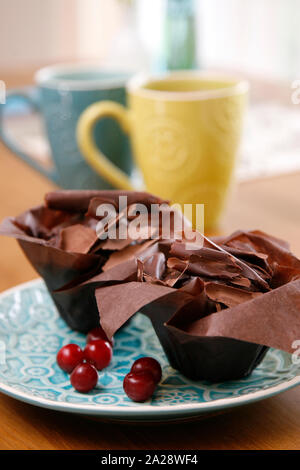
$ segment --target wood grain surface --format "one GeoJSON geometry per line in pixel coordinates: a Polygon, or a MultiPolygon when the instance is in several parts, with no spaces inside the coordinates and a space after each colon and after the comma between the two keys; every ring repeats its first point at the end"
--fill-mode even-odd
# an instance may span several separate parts
{"type": "MultiPolygon", "coordinates": [[[[22,403],[0,394],[0,449],[255,449],[300,449],[300,386],[275,397],[202,420],[184,424],[154,425],[149,426],[118,424],[93,421],[86,418],[43,409],[22,403]]],[[[231,198],[222,226],[222,232],[228,233],[237,228],[259,228],[290,241],[293,251],[300,257],[300,173],[290,175],[250,182],[237,186],[231,198]]],[[[45,192],[54,188],[52,184],[17,159],[17,158],[0,143],[0,218],[9,215],[15,215],[29,207],[41,202],[45,192]]],[[[0,249],[0,291],[25,281],[35,278],[36,274],[24,257],[14,240],[1,238],[0,249]]],[[[31,83],[31,73],[20,73],[16,75],[4,77],[13,87],[22,83],[31,83]]]]}

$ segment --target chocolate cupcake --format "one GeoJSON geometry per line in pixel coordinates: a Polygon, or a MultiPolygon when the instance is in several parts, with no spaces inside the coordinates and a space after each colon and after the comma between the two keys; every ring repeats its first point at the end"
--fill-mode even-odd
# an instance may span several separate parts
{"type": "Polygon", "coordinates": [[[238,231],[228,237],[211,241],[206,238],[202,247],[181,241],[157,242],[156,253],[143,253],[143,259],[137,259],[135,276],[131,273],[130,280],[99,286],[95,291],[101,324],[109,337],[136,312],[140,311],[149,317],[171,365],[188,377],[195,380],[221,381],[242,378],[250,374],[263,358],[270,346],[293,353],[293,341],[300,339],[300,262],[290,251],[286,243],[259,231],[248,232],[238,231]]]}
{"type": "Polygon", "coordinates": [[[111,226],[118,226],[122,217],[129,216],[126,211],[138,204],[142,204],[148,207],[152,204],[167,203],[159,198],[144,192],[114,191],[88,191],[57,191],[46,194],[44,205],[29,209],[19,216],[6,218],[0,226],[0,234],[16,238],[26,256],[39,275],[43,278],[60,314],[71,328],[85,332],[99,324],[99,316],[93,290],[93,284],[89,284],[85,297],[69,297],[68,293],[62,295],[55,293],[64,287],[79,284],[123,261],[131,259],[154,241],[144,236],[137,240],[132,240],[129,236],[125,238],[103,239],[99,233],[99,221],[103,220],[103,215],[97,215],[97,209],[101,204],[112,207],[116,210],[109,222],[111,226]],[[119,206],[119,196],[125,197],[127,202],[127,209],[120,215],[119,206]]]}

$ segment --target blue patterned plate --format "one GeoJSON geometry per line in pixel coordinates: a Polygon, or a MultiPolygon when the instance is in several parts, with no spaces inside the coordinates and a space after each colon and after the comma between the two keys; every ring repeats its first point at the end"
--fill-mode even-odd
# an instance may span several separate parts
{"type": "Polygon", "coordinates": [[[75,391],[70,384],[68,375],[61,371],[56,364],[56,353],[62,345],[73,342],[83,346],[85,342],[85,336],[69,329],[59,316],[43,282],[39,279],[16,287],[0,294],[0,391],[17,399],[39,406],[67,412],[78,413],[107,419],[133,421],[157,421],[185,419],[252,402],[274,395],[300,384],[300,365],[292,364],[290,355],[276,350],[270,350],[263,362],[250,377],[242,380],[215,384],[190,381],[169,366],[167,361],[148,319],[142,315],[136,315],[126,327],[116,334],[113,362],[100,376],[97,388],[88,394],[81,394],[75,391]],[[156,358],[163,366],[163,379],[151,401],[141,404],[131,402],[124,393],[122,387],[123,378],[136,358],[150,355],[156,358]]]}

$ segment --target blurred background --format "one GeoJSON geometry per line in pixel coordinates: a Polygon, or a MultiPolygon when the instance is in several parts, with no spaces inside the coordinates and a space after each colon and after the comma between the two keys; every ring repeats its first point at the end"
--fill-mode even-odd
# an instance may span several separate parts
{"type": "MultiPolygon", "coordinates": [[[[237,171],[237,196],[232,200],[224,228],[226,232],[239,228],[259,228],[290,241],[300,255],[299,234],[299,207],[300,187],[299,180],[300,162],[300,39],[299,34],[300,0],[66,0],[0,0],[0,81],[4,82],[8,90],[33,84],[34,72],[41,67],[59,62],[90,61],[124,70],[154,72],[176,69],[208,69],[237,74],[249,80],[251,85],[250,102],[246,118],[237,171]],[[296,91],[298,99],[292,101],[292,96],[296,91]]],[[[19,160],[0,143],[0,217],[19,213],[29,207],[40,203],[45,192],[55,186],[19,160]]],[[[7,112],[5,122],[6,130],[23,149],[45,165],[49,162],[50,152],[39,113],[24,114],[23,104],[16,102],[7,112]]],[[[36,276],[33,270],[24,260],[13,240],[1,239],[1,263],[4,274],[1,289],[36,276]]]]}
{"type": "MultiPolygon", "coordinates": [[[[195,59],[198,65],[205,67],[213,66],[235,68],[264,77],[283,79],[291,79],[300,73],[300,47],[298,31],[300,16],[300,3],[296,0],[182,0],[0,0],[0,7],[2,22],[0,33],[0,45],[1,49],[0,62],[1,71],[18,67],[69,60],[93,59],[136,68],[161,68],[167,65],[168,44],[174,50],[188,33],[190,49],[195,49],[195,59]],[[176,34],[172,39],[172,27],[176,34]]],[[[190,63],[186,62],[187,66],[194,62],[191,56],[190,63]]],[[[179,58],[175,55],[173,59],[175,63],[179,58]]],[[[171,58],[168,65],[172,66],[171,58]]]]}
{"type": "MultiPolygon", "coordinates": [[[[2,21],[0,32],[0,79],[6,80],[10,88],[20,84],[20,75],[23,82],[31,82],[34,71],[41,66],[58,62],[81,61],[91,61],[120,69],[156,72],[173,69],[205,68],[237,72],[252,81],[251,105],[247,116],[238,174],[241,180],[300,169],[299,107],[291,103],[292,84],[300,75],[300,42],[298,32],[300,17],[300,1],[294,0],[161,0],[0,0],[0,14],[2,21]]],[[[9,122],[9,132],[38,158],[42,159],[49,151],[40,122],[35,119],[20,126],[17,119],[13,127],[9,122]]]]}

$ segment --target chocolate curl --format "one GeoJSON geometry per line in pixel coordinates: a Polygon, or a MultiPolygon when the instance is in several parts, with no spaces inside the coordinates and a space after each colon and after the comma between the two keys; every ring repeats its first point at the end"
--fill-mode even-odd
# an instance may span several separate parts
{"type": "Polygon", "coordinates": [[[45,195],[45,204],[48,208],[62,211],[73,212],[79,212],[84,213],[89,210],[89,214],[93,217],[96,215],[96,210],[99,204],[106,203],[110,203],[117,207],[119,199],[119,196],[127,196],[128,200],[128,205],[138,202],[148,205],[156,203],[168,202],[157,197],[145,192],[140,192],[116,190],[59,190],[57,191],[50,192],[45,195]],[[93,204],[90,203],[94,199],[93,204]]]}
{"type": "Polygon", "coordinates": [[[251,249],[256,252],[267,254],[268,258],[268,261],[272,267],[276,267],[277,263],[279,265],[292,267],[300,269],[300,260],[295,257],[290,251],[289,244],[286,242],[269,235],[261,231],[256,230],[247,232],[241,231],[237,231],[230,236],[223,239],[222,243],[232,247],[247,246],[251,249]]]}
{"type": "MultiPolygon", "coordinates": [[[[120,221],[121,221],[126,218],[127,218],[127,208],[125,208],[121,211],[116,213],[116,216],[111,218],[106,224],[102,226],[101,230],[97,230],[97,234],[99,238],[106,232],[111,228],[118,225],[120,221]]],[[[130,242],[132,241],[131,239],[130,242]]]]}
{"type": "Polygon", "coordinates": [[[229,251],[231,249],[256,253],[259,251],[261,256],[265,256],[264,265],[260,264],[265,271],[261,270],[263,276],[267,272],[272,275],[272,279],[270,285],[273,289],[292,281],[300,277],[300,260],[298,259],[290,252],[288,243],[260,231],[245,232],[241,231],[238,231],[230,236],[219,240],[220,243],[226,243],[226,247],[229,251]]]}
{"type": "MultiPolygon", "coordinates": [[[[180,270],[172,268],[166,270],[166,255],[161,251],[156,251],[154,254],[150,255],[148,253],[144,254],[144,261],[142,261],[141,257],[137,259],[137,280],[143,283],[143,281],[166,286],[173,287],[179,280],[183,278],[188,264],[180,270]]],[[[156,246],[157,250],[160,250],[160,242],[156,246]]],[[[169,258],[168,262],[171,260],[169,258]]]]}
{"type": "MultiPolygon", "coordinates": [[[[183,260],[175,258],[169,258],[168,263],[169,267],[181,270],[187,266],[187,271],[193,275],[209,277],[216,277],[229,280],[241,276],[242,270],[228,255],[208,248],[199,249],[199,254],[191,254],[188,259],[183,260]]],[[[172,246],[171,253],[174,251],[172,246]]]]}
{"type": "MultiPolygon", "coordinates": [[[[148,258],[159,252],[159,245],[156,240],[156,242],[150,244],[149,240],[149,244],[145,244],[144,250],[139,253],[139,260],[134,256],[128,255],[124,257],[122,252],[115,252],[116,256],[118,256],[118,261],[112,266],[108,268],[102,269],[102,272],[95,275],[84,281],[76,284],[80,289],[80,287],[90,283],[102,283],[100,284],[111,282],[109,283],[125,281],[132,277],[131,281],[137,279],[138,262],[148,258]]],[[[67,288],[69,286],[64,286],[62,290],[67,288]]],[[[104,265],[105,268],[108,265],[104,265]]],[[[74,282],[72,286],[75,286],[74,282]]]]}
{"type": "Polygon", "coordinates": [[[250,250],[247,250],[245,246],[242,244],[239,248],[226,245],[221,245],[220,244],[221,248],[226,249],[226,251],[230,254],[242,259],[248,263],[251,263],[257,266],[259,266],[266,271],[271,274],[271,269],[269,263],[267,262],[268,256],[267,254],[263,253],[255,252],[250,250]]]}
{"type": "MultiPolygon", "coordinates": [[[[127,228],[128,244],[133,241],[141,243],[148,239],[156,240],[166,238],[169,240],[177,237],[178,228],[182,229],[187,223],[182,213],[179,212],[168,205],[167,202],[150,195],[146,198],[144,193],[137,193],[139,200],[132,202],[132,194],[127,202],[127,206],[121,209],[117,207],[118,215],[110,220],[102,230],[103,233],[107,231],[109,227],[118,226],[125,222],[127,228]],[[144,204],[147,209],[147,213],[142,213],[139,204],[144,204]]],[[[101,220],[104,215],[97,215],[97,209],[101,202],[99,198],[94,198],[91,202],[89,207],[88,214],[101,220]]],[[[108,249],[120,246],[123,248],[127,245],[108,240],[103,246],[108,249]]],[[[98,232],[98,237],[102,234],[98,232]]]]}
{"type": "MultiPolygon", "coordinates": [[[[127,239],[108,239],[101,243],[101,249],[112,250],[121,250],[128,247],[133,243],[143,244],[147,240],[157,240],[161,238],[161,231],[163,231],[164,225],[164,218],[162,222],[158,222],[158,226],[152,224],[152,219],[147,212],[147,214],[139,214],[138,204],[134,203],[125,207],[107,222],[101,229],[97,228],[97,234],[99,238],[111,228],[115,228],[116,233],[122,223],[126,223],[127,239]],[[134,222],[134,218],[136,221],[134,237],[128,224],[128,219],[132,225],[134,222]]],[[[182,217],[178,212],[173,216],[182,222],[182,217]]],[[[97,245],[95,249],[99,249],[97,245]]]]}
{"type": "Polygon", "coordinates": [[[109,197],[110,191],[90,190],[60,190],[56,191],[50,192],[45,195],[45,203],[46,207],[56,210],[79,213],[77,212],[85,213],[88,209],[89,204],[92,198],[97,197],[109,197]]]}
{"type": "Polygon", "coordinates": [[[100,247],[103,250],[111,250],[115,249],[120,250],[125,247],[131,244],[133,240],[128,237],[124,240],[118,238],[114,240],[107,239],[104,241],[102,241],[102,236],[112,228],[115,227],[116,231],[120,222],[127,217],[127,209],[125,208],[120,212],[116,213],[115,217],[113,217],[104,225],[103,225],[101,229],[98,227],[95,228],[96,234],[98,239],[98,243],[94,246],[93,252],[98,251],[100,247]]]}
{"type": "Polygon", "coordinates": [[[97,215],[97,210],[98,206],[104,203],[110,203],[114,205],[114,207],[118,208],[119,202],[119,196],[127,196],[127,205],[128,207],[134,204],[143,204],[149,209],[152,204],[161,204],[165,203],[168,204],[168,201],[162,199],[149,193],[144,192],[130,191],[118,191],[103,191],[103,194],[97,196],[90,199],[87,215],[95,218],[99,218],[97,215]]]}
{"type": "Polygon", "coordinates": [[[138,271],[138,277],[141,279],[138,279],[142,281],[145,275],[154,280],[160,280],[165,270],[166,264],[166,259],[164,253],[159,252],[149,256],[145,260],[143,264],[140,259],[138,261],[140,269],[138,271]]]}
{"type": "Polygon", "coordinates": [[[262,295],[262,292],[253,292],[222,284],[213,282],[209,282],[205,284],[205,291],[208,298],[216,302],[221,303],[228,307],[233,307],[241,303],[246,302],[262,295]]]}
{"type": "Polygon", "coordinates": [[[252,268],[243,261],[233,255],[230,255],[227,250],[223,248],[211,240],[207,237],[204,236],[205,240],[210,244],[213,246],[218,250],[229,255],[242,267],[244,271],[250,279],[254,280],[259,285],[266,290],[269,290],[269,287],[266,281],[252,268]]]}
{"type": "Polygon", "coordinates": [[[147,252],[148,248],[153,245],[157,244],[157,240],[148,240],[143,243],[127,246],[121,250],[118,250],[111,254],[106,262],[103,267],[103,271],[106,271],[119,264],[135,258],[140,257],[143,252],[147,252]]]}
{"type": "MultiPolygon", "coordinates": [[[[158,230],[156,228],[152,228],[149,222],[148,216],[142,218],[142,224],[137,231],[138,237],[132,238],[131,239],[130,234],[127,230],[127,238],[125,239],[118,238],[112,239],[107,238],[104,242],[101,243],[101,249],[112,250],[117,250],[119,251],[127,247],[132,244],[132,242],[141,244],[145,242],[145,240],[152,239],[154,240],[159,238],[158,234],[158,230]]],[[[128,208],[126,207],[121,211],[116,214],[116,216],[111,218],[106,224],[102,226],[101,230],[97,228],[97,234],[99,238],[105,233],[109,231],[111,228],[115,227],[116,233],[121,223],[125,221],[127,225],[127,218],[129,218],[130,211],[136,207],[136,204],[131,204],[128,208]]]]}
{"type": "MultiPolygon", "coordinates": [[[[106,270],[118,263],[134,256],[138,257],[140,253],[146,250],[151,245],[158,241],[164,233],[164,227],[167,219],[163,217],[159,222],[158,225],[152,225],[152,219],[146,214],[142,214],[139,219],[136,229],[135,239],[130,238],[130,232],[129,237],[125,240],[107,240],[101,244],[101,249],[115,249],[115,251],[120,251],[120,253],[113,253],[109,258],[103,269],[106,270]]],[[[118,224],[128,217],[130,218],[133,213],[134,215],[137,205],[133,204],[128,207],[128,214],[125,208],[118,213],[116,217],[109,221],[103,228],[101,233],[107,231],[108,228],[118,224]]],[[[163,213],[170,212],[170,221],[173,228],[172,234],[174,234],[174,230],[175,224],[182,224],[183,220],[183,216],[179,213],[169,208],[168,211],[164,208],[163,213]]],[[[173,241],[169,240],[167,241],[170,243],[173,241]]]]}
{"type": "MultiPolygon", "coordinates": [[[[193,244],[186,248],[186,243],[177,243],[173,244],[170,252],[184,259],[189,259],[189,269],[196,274],[201,275],[211,275],[208,270],[207,274],[205,274],[205,270],[207,270],[207,266],[202,267],[202,260],[207,262],[216,268],[219,263],[223,278],[230,278],[238,277],[238,273],[233,272],[239,270],[240,277],[244,276],[254,281],[265,290],[269,290],[269,287],[267,283],[257,271],[243,261],[227,251],[227,247],[224,248],[202,234],[201,234],[207,245],[213,246],[214,250],[210,248],[206,247],[197,248],[193,249],[193,244]],[[225,270],[222,265],[226,260],[227,267],[225,270]]],[[[217,274],[214,272],[213,276],[217,274]]]]}

